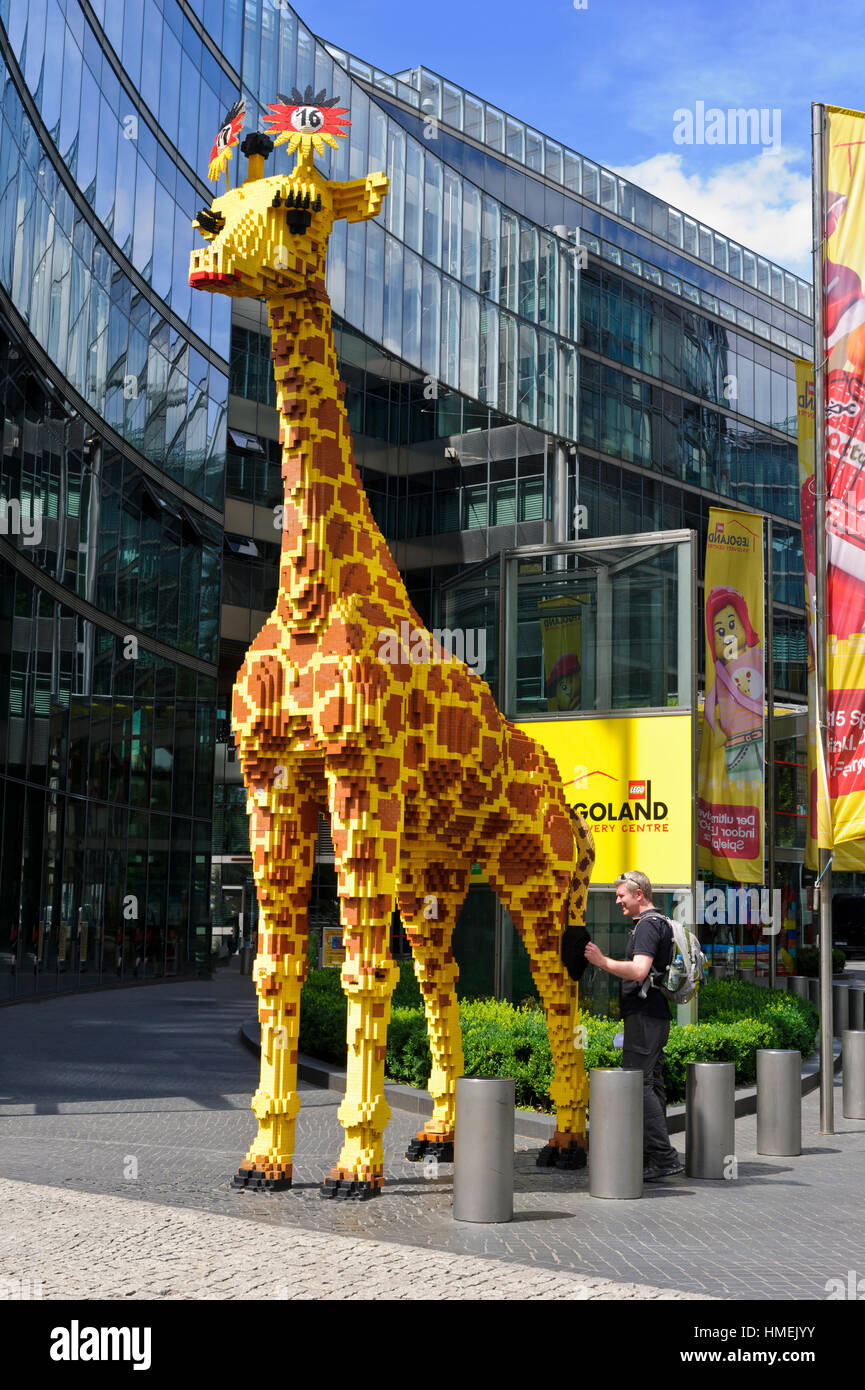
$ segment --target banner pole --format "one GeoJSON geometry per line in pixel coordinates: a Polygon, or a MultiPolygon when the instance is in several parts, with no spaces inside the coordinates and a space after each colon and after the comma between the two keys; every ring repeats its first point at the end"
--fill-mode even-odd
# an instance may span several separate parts
{"type": "MultiPolygon", "coordinates": [[[[816,667],[815,734],[819,766],[826,767],[827,680],[828,634],[826,597],[827,583],[825,430],[825,360],[823,280],[824,268],[824,149],[825,105],[812,102],[812,196],[815,421],[814,430],[816,667]]],[[[820,1133],[834,1134],[833,1008],[832,983],[832,877],[829,850],[819,848],[820,1025],[820,1133]]],[[[818,771],[818,796],[830,797],[828,783],[822,784],[818,771]]],[[[831,816],[831,804],[826,805],[827,816],[831,816]]]]}
{"type": "MultiPolygon", "coordinates": [[[[773,560],[773,525],[771,517],[766,517],[766,593],[764,683],[767,697],[766,714],[766,741],[767,753],[765,767],[766,772],[764,832],[766,839],[766,860],[767,884],[772,914],[772,923],[768,942],[769,988],[774,990],[776,986],[776,966],[777,934],[780,929],[780,918],[776,923],[774,909],[775,871],[776,816],[774,737],[774,583],[773,560]]],[[[756,976],[756,948],[755,944],[755,980],[756,976]]]]}

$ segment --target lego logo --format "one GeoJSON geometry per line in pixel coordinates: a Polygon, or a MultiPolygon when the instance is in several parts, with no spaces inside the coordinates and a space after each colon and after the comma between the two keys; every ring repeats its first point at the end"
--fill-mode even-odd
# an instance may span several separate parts
{"type": "Polygon", "coordinates": [[[628,798],[632,800],[646,796],[646,781],[629,781],[628,788],[628,798]]]}

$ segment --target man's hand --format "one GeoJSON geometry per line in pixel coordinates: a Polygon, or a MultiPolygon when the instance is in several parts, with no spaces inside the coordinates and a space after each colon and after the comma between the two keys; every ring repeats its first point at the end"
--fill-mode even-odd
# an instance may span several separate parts
{"type": "Polygon", "coordinates": [[[586,960],[595,967],[606,968],[606,958],[594,942],[590,942],[586,945],[584,953],[586,960]]]}

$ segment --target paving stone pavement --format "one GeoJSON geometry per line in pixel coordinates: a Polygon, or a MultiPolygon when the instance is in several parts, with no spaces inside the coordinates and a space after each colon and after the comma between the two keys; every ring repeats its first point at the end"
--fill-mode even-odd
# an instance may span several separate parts
{"type": "Polygon", "coordinates": [[[167,1206],[0,1179],[4,1226],[0,1239],[0,1290],[21,1279],[31,1298],[73,1300],[161,1299],[420,1300],[564,1300],[677,1299],[691,1296],[643,1285],[582,1278],[570,1273],[429,1249],[420,1253],[413,1247],[293,1228],[269,1228],[265,1237],[256,1222],[167,1206]],[[46,1248],[45,1229],[51,1232],[50,1250],[46,1248]]]}
{"type": "Polygon", "coordinates": [[[256,1129],[249,1102],[258,1078],[257,1060],[239,1043],[239,1024],[255,1010],[251,981],[221,970],[214,980],[81,995],[0,1009],[0,1175],[4,1214],[0,1276],[41,1278],[47,1296],[133,1297],[226,1296],[229,1284],[235,1296],[329,1297],[321,1290],[338,1287],[340,1297],[581,1298],[699,1296],[726,1299],[825,1299],[827,1280],[865,1273],[865,1218],[860,1197],[865,1158],[865,1122],[841,1119],[840,1087],[836,1088],[836,1135],[820,1136],[817,1093],[803,1102],[803,1155],[794,1159],[757,1156],[755,1117],[737,1121],[737,1177],[731,1182],[696,1182],[682,1177],[647,1188],[638,1203],[591,1199],[586,1174],[535,1168],[538,1141],[516,1140],[514,1222],[495,1226],[453,1222],[451,1166],[440,1165],[437,1176],[401,1157],[418,1119],[394,1108],[385,1143],[387,1185],[383,1197],[367,1203],[321,1202],[317,1188],[340,1148],[339,1094],[303,1085],[292,1191],[252,1195],[227,1186],[256,1129]]]}

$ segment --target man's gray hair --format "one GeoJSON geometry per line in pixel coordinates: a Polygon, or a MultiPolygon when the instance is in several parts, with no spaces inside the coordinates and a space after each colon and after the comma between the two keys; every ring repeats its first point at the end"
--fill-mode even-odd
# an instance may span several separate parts
{"type": "Polygon", "coordinates": [[[650,881],[646,875],[640,871],[634,871],[628,871],[619,875],[615,882],[615,886],[624,882],[630,883],[633,889],[639,889],[648,902],[652,900],[652,886],[650,881]]]}

